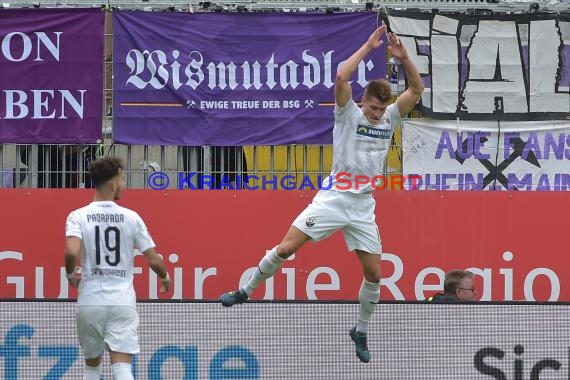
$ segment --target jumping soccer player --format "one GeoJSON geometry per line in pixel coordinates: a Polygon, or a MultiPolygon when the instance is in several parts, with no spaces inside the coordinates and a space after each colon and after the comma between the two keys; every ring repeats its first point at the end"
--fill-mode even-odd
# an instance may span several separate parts
{"type": "MultiPolygon", "coordinates": [[[[382,37],[387,30],[384,25],[375,30],[368,39],[338,70],[334,89],[335,101],[333,139],[334,156],[331,175],[327,179],[333,182],[330,190],[320,190],[311,203],[294,221],[280,244],[269,251],[258,264],[258,269],[243,288],[221,295],[220,302],[226,307],[245,302],[261,282],[272,276],[287,258],[296,252],[309,240],[318,241],[329,236],[338,229],[342,229],[349,250],[354,251],[361,262],[364,278],[359,292],[360,312],[356,325],[350,329],[350,336],[355,343],[356,355],[364,363],[371,361],[367,344],[368,325],[380,295],[380,265],[381,241],[375,219],[375,201],[372,196],[373,184],[363,185],[354,181],[356,177],[372,178],[383,173],[390,142],[394,128],[401,122],[401,118],[411,111],[419,99],[424,89],[422,80],[415,66],[408,56],[406,49],[395,34],[388,33],[388,43],[393,57],[401,60],[409,85],[408,89],[399,96],[395,104],[391,104],[391,84],[385,80],[371,80],[365,88],[361,108],[353,101],[350,79],[360,63],[370,51],[383,45],[382,37]],[[336,185],[337,173],[351,173],[352,186],[340,188],[336,185]]],[[[329,183],[323,183],[323,188],[329,188],[329,183]]]]}

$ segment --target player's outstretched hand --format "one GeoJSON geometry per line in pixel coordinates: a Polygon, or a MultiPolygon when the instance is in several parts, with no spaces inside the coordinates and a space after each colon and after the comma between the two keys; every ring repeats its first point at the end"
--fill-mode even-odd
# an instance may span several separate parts
{"type": "Polygon", "coordinates": [[[395,33],[389,33],[388,36],[389,49],[393,57],[402,60],[406,58],[407,56],[407,51],[405,47],[395,33]]]}
{"type": "Polygon", "coordinates": [[[167,271],[165,278],[161,279],[162,285],[161,290],[160,288],[160,293],[164,293],[168,291],[170,287],[171,283],[171,280],[169,275],[167,271]]]}
{"type": "Polygon", "coordinates": [[[367,44],[369,47],[374,49],[380,47],[383,43],[382,37],[387,29],[386,25],[382,25],[375,30],[368,39],[367,44]]]}

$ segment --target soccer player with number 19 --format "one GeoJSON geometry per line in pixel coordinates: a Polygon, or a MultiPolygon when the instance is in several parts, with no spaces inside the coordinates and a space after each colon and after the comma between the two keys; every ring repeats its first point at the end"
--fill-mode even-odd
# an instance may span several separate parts
{"type": "Polygon", "coordinates": [[[118,157],[104,157],[96,160],[90,166],[90,174],[96,188],[93,202],[70,213],[66,222],[65,266],[69,283],[78,289],[76,320],[79,340],[85,359],[85,369],[84,380],[100,380],[101,357],[105,349],[109,350],[114,380],[134,380],[131,367],[132,355],[139,352],[138,333],[139,317],[136,308],[136,296],[133,284],[134,250],[136,248],[142,252],[149,266],[161,279],[163,285],[160,291],[164,293],[169,289],[171,281],[162,257],[156,253],[154,243],[141,217],[134,211],[120,206],[115,203],[120,197],[124,184],[123,163],[118,157]],[[81,269],[80,277],[78,273],[78,264],[81,269]]]}
{"type": "Polygon", "coordinates": [[[391,85],[385,80],[370,80],[365,89],[360,108],[352,98],[351,77],[357,69],[359,64],[370,52],[383,44],[383,36],[387,28],[384,24],[373,32],[366,42],[341,65],[337,73],[334,92],[335,100],[333,138],[334,153],[331,176],[333,184],[323,182],[323,186],[311,203],[293,222],[281,243],[268,252],[258,264],[258,269],[243,288],[220,295],[222,306],[228,307],[245,302],[261,282],[271,277],[287,258],[296,252],[305,242],[322,240],[342,228],[349,251],[355,251],[362,267],[364,278],[359,292],[360,312],[356,323],[349,331],[350,338],[354,341],[356,353],[359,360],[366,363],[371,361],[367,343],[368,325],[380,295],[380,255],[382,248],[378,229],[375,220],[375,201],[372,195],[372,184],[365,185],[354,183],[354,179],[359,177],[372,178],[384,172],[386,158],[394,127],[413,109],[424,89],[422,80],[405,47],[394,33],[389,33],[387,38],[392,55],[402,63],[409,86],[398,98],[395,104],[391,104],[391,85]],[[336,182],[339,173],[350,173],[353,180],[352,187],[341,189],[336,182]]]}

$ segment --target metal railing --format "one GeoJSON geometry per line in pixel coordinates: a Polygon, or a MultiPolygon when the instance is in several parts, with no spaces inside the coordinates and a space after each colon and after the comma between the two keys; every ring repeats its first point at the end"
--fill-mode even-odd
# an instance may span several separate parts
{"type": "MultiPolygon", "coordinates": [[[[133,188],[153,188],[149,178],[154,172],[161,172],[168,176],[170,182],[166,188],[171,189],[188,188],[192,189],[233,188],[239,187],[238,183],[256,177],[277,178],[277,186],[270,186],[269,189],[282,189],[281,180],[285,177],[299,181],[308,176],[314,185],[330,173],[332,162],[332,145],[249,146],[241,147],[152,146],[146,145],[129,145],[113,144],[108,141],[100,145],[32,145],[6,144],[0,145],[0,165],[3,174],[0,188],[78,188],[91,187],[88,171],[89,163],[97,157],[105,155],[115,155],[123,158],[126,164],[126,178],[127,186],[133,188]]],[[[401,159],[401,147],[399,141],[399,130],[397,130],[388,158],[387,173],[398,174],[402,172],[401,159]]]]}

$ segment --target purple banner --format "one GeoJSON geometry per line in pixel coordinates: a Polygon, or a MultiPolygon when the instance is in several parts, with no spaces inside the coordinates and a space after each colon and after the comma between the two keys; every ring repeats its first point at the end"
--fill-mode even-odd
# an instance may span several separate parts
{"type": "Polygon", "coordinates": [[[94,143],[101,138],[102,129],[104,12],[99,9],[1,9],[0,14],[0,37],[1,41],[0,58],[1,65],[0,76],[0,143],[94,143]]]}
{"type": "MultiPolygon", "coordinates": [[[[237,13],[148,13],[128,11],[113,12],[114,88],[113,125],[115,142],[129,144],[201,145],[222,146],[332,143],[334,96],[333,90],[337,67],[367,40],[377,25],[377,13],[328,14],[237,13]]],[[[352,86],[355,98],[359,100],[369,79],[385,78],[386,64],[386,48],[380,48],[367,55],[353,78],[352,86]]]]}

